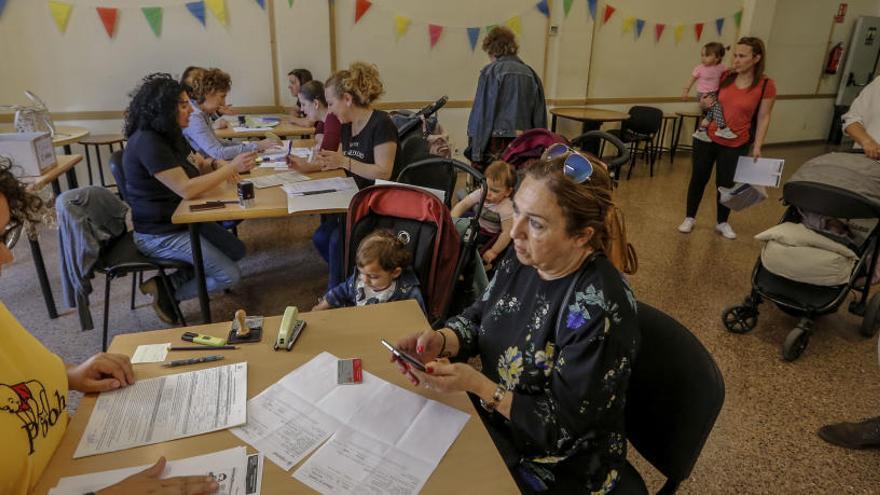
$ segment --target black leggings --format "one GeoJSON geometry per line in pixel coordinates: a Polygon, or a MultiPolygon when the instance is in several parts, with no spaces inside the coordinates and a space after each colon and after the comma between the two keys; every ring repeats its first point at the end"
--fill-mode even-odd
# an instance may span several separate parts
{"type": "Polygon", "coordinates": [[[728,208],[719,203],[720,195],[717,190],[718,187],[729,187],[733,186],[738,157],[748,154],[748,144],[733,148],[720,145],[714,142],[705,142],[694,138],[693,145],[693,168],[688,188],[686,216],[695,218],[706,186],[712,173],[713,165],[717,163],[715,183],[716,187],[717,223],[727,222],[730,212],[728,208]]]}

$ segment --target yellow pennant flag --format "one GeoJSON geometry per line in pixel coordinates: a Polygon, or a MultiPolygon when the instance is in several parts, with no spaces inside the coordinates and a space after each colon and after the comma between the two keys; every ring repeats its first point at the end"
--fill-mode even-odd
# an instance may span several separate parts
{"type": "Polygon", "coordinates": [[[227,16],[225,4],[225,0],[205,0],[205,4],[221,24],[226,25],[227,23],[227,16]]]}
{"type": "Polygon", "coordinates": [[[636,19],[634,16],[629,16],[623,19],[622,27],[623,33],[627,33],[632,32],[636,19]]]}
{"type": "Polygon", "coordinates": [[[407,17],[399,15],[395,15],[394,20],[395,34],[398,39],[405,35],[411,22],[411,19],[407,17]]]}
{"type": "Polygon", "coordinates": [[[70,14],[72,10],[72,5],[64,2],[56,1],[49,1],[49,5],[50,11],[60,32],[65,33],[70,14]]]}
{"type": "Polygon", "coordinates": [[[521,21],[520,16],[515,16],[506,21],[506,25],[513,31],[515,35],[519,37],[521,34],[521,21]]]}
{"type": "Polygon", "coordinates": [[[678,44],[681,40],[683,36],[685,27],[684,25],[677,25],[674,29],[674,35],[675,43],[678,44]]]}

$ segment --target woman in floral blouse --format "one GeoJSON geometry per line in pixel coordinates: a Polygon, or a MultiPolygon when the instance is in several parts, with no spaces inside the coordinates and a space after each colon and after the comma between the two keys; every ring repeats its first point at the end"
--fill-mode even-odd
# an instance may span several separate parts
{"type": "Polygon", "coordinates": [[[591,175],[578,184],[568,164],[586,160],[568,153],[530,168],[514,198],[513,250],[509,250],[482,297],[460,315],[450,319],[444,329],[416,334],[397,342],[401,349],[420,358],[427,365],[425,374],[398,360],[398,366],[414,382],[442,392],[465,391],[476,395],[490,412],[485,423],[523,492],[610,493],[617,487],[626,459],[624,408],[631,367],[639,345],[635,297],[624,279],[602,253],[607,236],[605,217],[611,202],[608,172],[598,165],[591,175]],[[463,361],[479,356],[482,372],[463,361]]]}

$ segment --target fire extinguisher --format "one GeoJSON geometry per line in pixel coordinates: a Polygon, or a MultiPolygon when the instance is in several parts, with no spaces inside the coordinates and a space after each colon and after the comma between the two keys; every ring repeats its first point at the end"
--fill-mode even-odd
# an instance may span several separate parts
{"type": "Polygon", "coordinates": [[[843,45],[840,41],[830,50],[827,62],[825,68],[825,74],[836,74],[838,71],[843,52],[843,45]]]}

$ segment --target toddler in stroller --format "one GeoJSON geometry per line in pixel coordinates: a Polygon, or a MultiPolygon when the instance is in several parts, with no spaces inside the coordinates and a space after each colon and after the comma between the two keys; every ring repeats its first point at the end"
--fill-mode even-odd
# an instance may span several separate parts
{"type": "Polygon", "coordinates": [[[877,268],[880,209],[880,169],[875,161],[860,155],[845,153],[830,153],[806,161],[783,187],[783,198],[788,206],[779,225],[757,237],[770,240],[753,268],[751,293],[742,304],[726,308],[721,315],[725,328],[734,333],[747,333],[757,325],[758,307],[765,298],[787,313],[802,318],[788,335],[782,348],[782,358],[792,362],[804,352],[813,330],[813,320],[818,316],[835,312],[851,290],[861,295],[849,305],[849,312],[863,317],[860,331],[866,338],[874,335],[880,322],[880,293],[876,293],[867,301],[872,276],[877,268]],[[844,228],[850,225],[864,227],[867,220],[870,226],[864,235],[845,235],[855,229],[844,228]],[[826,226],[830,229],[809,230],[826,226]]]}

